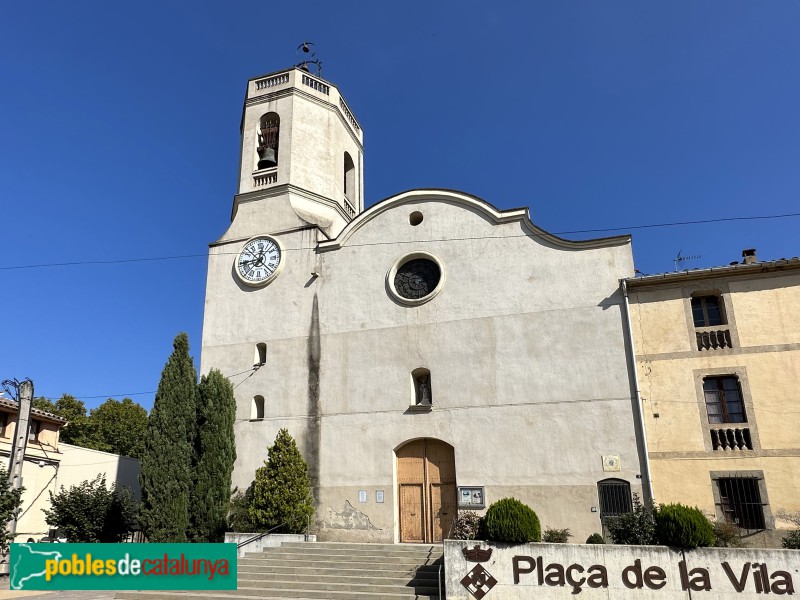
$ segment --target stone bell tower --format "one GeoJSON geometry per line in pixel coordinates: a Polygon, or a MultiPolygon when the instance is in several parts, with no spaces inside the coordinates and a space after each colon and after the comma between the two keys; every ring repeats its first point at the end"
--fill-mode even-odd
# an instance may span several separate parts
{"type": "Polygon", "coordinates": [[[233,207],[231,227],[224,237],[245,238],[256,234],[278,232],[311,224],[318,226],[327,237],[335,237],[353,217],[363,210],[363,132],[337,87],[299,66],[248,80],[241,125],[241,146],[239,184],[233,207]]]}

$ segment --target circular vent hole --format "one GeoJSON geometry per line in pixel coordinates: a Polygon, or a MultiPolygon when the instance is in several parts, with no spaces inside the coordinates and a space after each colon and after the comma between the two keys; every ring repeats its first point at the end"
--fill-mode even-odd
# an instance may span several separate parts
{"type": "Polygon", "coordinates": [[[409,217],[409,221],[412,226],[416,226],[420,224],[423,220],[423,214],[418,211],[413,211],[409,217]]]}

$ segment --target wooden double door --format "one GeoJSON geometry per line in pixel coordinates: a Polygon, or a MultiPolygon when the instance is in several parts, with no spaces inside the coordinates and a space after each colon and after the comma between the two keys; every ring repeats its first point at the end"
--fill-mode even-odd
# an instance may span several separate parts
{"type": "Polygon", "coordinates": [[[408,543],[429,543],[441,541],[450,531],[453,519],[456,514],[456,477],[453,447],[446,443],[435,439],[419,439],[406,444],[396,451],[397,460],[400,536],[400,541],[408,543]]]}

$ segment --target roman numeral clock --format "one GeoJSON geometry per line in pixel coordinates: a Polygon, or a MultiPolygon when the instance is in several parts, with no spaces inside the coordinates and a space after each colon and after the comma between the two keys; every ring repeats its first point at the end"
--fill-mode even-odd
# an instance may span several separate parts
{"type": "Polygon", "coordinates": [[[236,274],[243,283],[252,287],[259,287],[267,285],[277,276],[283,265],[283,248],[278,240],[269,236],[261,235],[249,239],[244,245],[236,258],[234,268],[236,274]]]}

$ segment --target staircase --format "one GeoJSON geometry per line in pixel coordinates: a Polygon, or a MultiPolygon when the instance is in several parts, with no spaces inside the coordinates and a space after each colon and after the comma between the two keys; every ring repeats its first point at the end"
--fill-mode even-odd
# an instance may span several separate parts
{"type": "Polygon", "coordinates": [[[442,560],[441,546],[414,545],[284,542],[282,546],[248,554],[238,560],[238,591],[177,592],[157,591],[117,592],[116,598],[122,600],[178,600],[218,598],[228,600],[237,599],[370,600],[440,600],[438,575],[442,560]]]}

